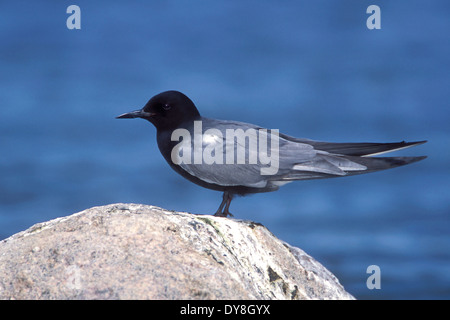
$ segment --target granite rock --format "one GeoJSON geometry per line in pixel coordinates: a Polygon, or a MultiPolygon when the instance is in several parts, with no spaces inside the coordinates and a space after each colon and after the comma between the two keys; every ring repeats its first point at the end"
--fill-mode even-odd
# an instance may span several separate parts
{"type": "Polygon", "coordinates": [[[153,206],[134,204],[113,204],[88,209],[72,215],[37,224],[0,242],[0,299],[354,299],[340,284],[335,276],[305,252],[278,239],[263,225],[249,221],[169,211],[153,206]]]}

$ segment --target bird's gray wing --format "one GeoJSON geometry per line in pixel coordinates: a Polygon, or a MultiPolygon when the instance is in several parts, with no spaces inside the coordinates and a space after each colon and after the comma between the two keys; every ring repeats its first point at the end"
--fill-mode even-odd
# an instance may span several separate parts
{"type": "Polygon", "coordinates": [[[192,154],[201,154],[201,162],[190,161],[190,163],[182,162],[177,164],[183,169],[190,174],[206,182],[224,186],[241,186],[257,188],[265,188],[269,180],[268,176],[263,174],[261,170],[270,166],[270,163],[262,163],[258,151],[258,138],[259,132],[254,127],[244,126],[240,123],[230,122],[218,123],[214,122],[204,126],[203,129],[202,141],[195,143],[194,139],[190,140],[190,145],[186,144],[183,148],[190,148],[192,154]],[[241,132],[235,130],[242,130],[241,132]]]}
{"type": "Polygon", "coordinates": [[[371,156],[402,149],[425,143],[427,141],[390,143],[337,143],[321,142],[305,139],[296,138],[281,134],[280,136],[290,142],[295,143],[304,143],[314,147],[317,153],[315,157],[310,161],[296,163],[290,172],[279,180],[275,182],[280,184],[296,180],[325,178],[354,175],[378,171],[405,165],[425,159],[426,157],[422,156],[416,157],[373,157],[371,156]]]}
{"type": "Polygon", "coordinates": [[[289,141],[301,143],[306,143],[312,145],[317,150],[325,151],[329,153],[342,155],[355,156],[372,156],[399,150],[426,143],[427,141],[404,142],[406,141],[389,143],[340,143],[317,141],[289,136],[284,134],[280,134],[281,137],[289,141]]]}
{"type": "Polygon", "coordinates": [[[321,178],[325,176],[343,176],[349,172],[366,170],[365,166],[340,156],[331,154],[325,151],[316,150],[311,144],[287,140],[282,136],[260,127],[240,122],[207,119],[207,121],[203,121],[203,133],[201,143],[193,143],[184,147],[190,147],[192,153],[200,153],[202,157],[201,162],[182,163],[178,164],[188,173],[206,182],[226,186],[242,186],[258,188],[275,187],[292,180],[321,178]],[[270,163],[262,161],[260,142],[270,144],[265,151],[272,158],[270,163]],[[227,134],[234,131],[244,135],[245,139],[236,138],[232,139],[227,134]],[[243,152],[245,161],[239,160],[238,155],[243,152]],[[268,174],[264,168],[274,169],[268,174]],[[276,139],[277,144],[275,149],[272,139],[276,139]],[[228,158],[231,153],[232,157],[228,158]]]}

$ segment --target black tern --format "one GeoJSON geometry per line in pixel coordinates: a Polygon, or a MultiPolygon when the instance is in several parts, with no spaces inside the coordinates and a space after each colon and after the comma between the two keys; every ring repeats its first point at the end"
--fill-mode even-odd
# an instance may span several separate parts
{"type": "Polygon", "coordinates": [[[223,192],[223,199],[214,216],[233,216],[229,211],[231,200],[237,195],[276,191],[281,186],[291,181],[349,176],[378,171],[405,165],[424,159],[427,156],[407,157],[371,157],[373,156],[422,144],[427,141],[384,143],[337,143],[317,141],[289,136],[274,130],[270,130],[248,123],[220,120],[202,117],[193,102],[183,93],[176,91],[166,91],[152,97],[142,109],[119,115],[117,119],[132,118],[142,118],[152,123],[157,128],[157,142],[160,152],[171,167],[185,178],[203,187],[223,192]]]}

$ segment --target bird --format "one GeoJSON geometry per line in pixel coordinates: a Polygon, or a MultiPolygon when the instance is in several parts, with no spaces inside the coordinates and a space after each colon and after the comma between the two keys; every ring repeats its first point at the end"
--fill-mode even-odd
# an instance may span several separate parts
{"type": "Polygon", "coordinates": [[[275,191],[285,184],[298,180],[318,179],[358,175],[401,166],[423,160],[427,156],[395,157],[372,157],[382,154],[422,144],[428,141],[378,143],[370,142],[357,143],[327,142],[295,137],[284,134],[275,129],[270,130],[250,123],[228,120],[220,120],[201,116],[194,102],[184,94],[175,90],[168,90],[155,95],[141,109],[119,115],[116,119],[127,119],[142,118],[153,124],[156,128],[157,145],[162,155],[173,170],[190,181],[205,188],[223,192],[222,201],[214,216],[224,217],[233,216],[229,210],[232,199],[236,196],[275,191]]]}

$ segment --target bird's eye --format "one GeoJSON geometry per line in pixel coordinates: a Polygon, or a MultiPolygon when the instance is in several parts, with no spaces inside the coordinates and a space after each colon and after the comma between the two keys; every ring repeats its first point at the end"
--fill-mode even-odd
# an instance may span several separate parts
{"type": "Polygon", "coordinates": [[[162,107],[164,110],[168,110],[172,108],[171,107],[169,104],[163,104],[162,107]]]}

